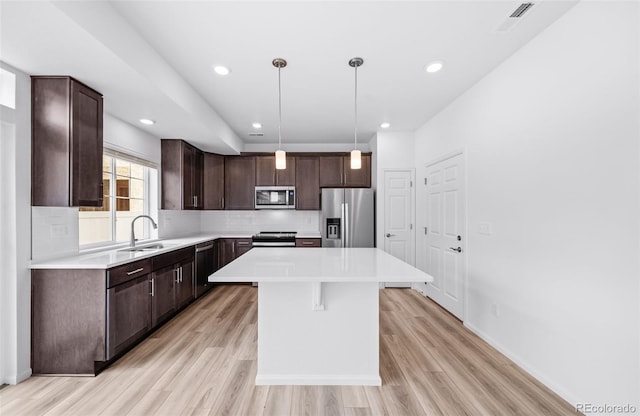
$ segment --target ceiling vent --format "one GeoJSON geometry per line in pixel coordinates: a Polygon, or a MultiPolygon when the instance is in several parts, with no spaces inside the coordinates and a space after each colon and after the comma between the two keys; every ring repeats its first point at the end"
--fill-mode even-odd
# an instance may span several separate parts
{"type": "Polygon", "coordinates": [[[505,33],[511,31],[521,20],[526,13],[532,9],[535,3],[530,2],[528,3],[522,3],[503,21],[494,29],[494,32],[499,33],[505,33]]]}
{"type": "Polygon", "coordinates": [[[264,133],[258,132],[249,132],[248,135],[252,137],[260,137],[264,136],[264,133]]]}
{"type": "Polygon", "coordinates": [[[529,10],[533,7],[534,3],[523,3],[508,17],[513,18],[520,18],[529,10]]]}

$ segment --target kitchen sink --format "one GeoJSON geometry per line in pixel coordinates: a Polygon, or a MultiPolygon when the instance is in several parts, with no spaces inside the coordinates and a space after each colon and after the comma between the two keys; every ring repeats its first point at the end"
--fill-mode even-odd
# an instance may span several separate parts
{"type": "Polygon", "coordinates": [[[129,247],[118,250],[121,251],[127,251],[131,252],[148,251],[153,251],[172,246],[174,245],[169,245],[160,243],[156,243],[156,244],[145,245],[143,246],[129,247]]]}

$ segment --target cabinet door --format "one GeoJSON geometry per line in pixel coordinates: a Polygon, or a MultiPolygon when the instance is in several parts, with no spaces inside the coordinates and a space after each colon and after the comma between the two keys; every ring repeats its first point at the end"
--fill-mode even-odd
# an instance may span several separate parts
{"type": "Polygon", "coordinates": [[[250,239],[236,239],[235,242],[234,259],[240,256],[248,251],[252,248],[252,240],[250,239]]]}
{"type": "Polygon", "coordinates": [[[255,156],[256,170],[256,179],[255,186],[272,186],[276,185],[276,177],[275,160],[275,156],[255,156]]]}
{"type": "Polygon", "coordinates": [[[247,210],[254,209],[255,203],[254,199],[255,183],[255,157],[237,156],[229,156],[225,158],[225,209],[230,210],[247,210]]]}
{"type": "Polygon", "coordinates": [[[344,186],[349,187],[371,187],[371,155],[361,155],[361,169],[351,169],[350,164],[350,156],[346,156],[343,158],[344,164],[344,175],[345,179],[344,186]]]}
{"type": "Polygon", "coordinates": [[[108,323],[107,346],[107,360],[124,350],[141,338],[151,329],[151,303],[149,274],[148,274],[111,288],[107,292],[107,309],[108,323]]]}
{"type": "Polygon", "coordinates": [[[277,186],[296,186],[296,158],[292,156],[286,156],[286,169],[278,170],[280,169],[275,169],[275,158],[274,161],[274,166],[277,186]]]}
{"type": "Polygon", "coordinates": [[[203,190],[203,208],[206,210],[219,210],[224,209],[224,156],[208,153],[204,153],[204,171],[203,175],[204,179],[203,190]]]}
{"type": "Polygon", "coordinates": [[[320,187],[344,187],[343,167],[344,165],[343,156],[320,156],[319,159],[320,187]]]}
{"type": "Polygon", "coordinates": [[[194,289],[194,274],[193,259],[180,263],[178,266],[179,273],[178,274],[179,278],[176,287],[176,303],[178,309],[186,305],[193,299],[194,289]]]}
{"type": "Polygon", "coordinates": [[[103,100],[100,94],[70,77],[58,76],[33,76],[31,88],[32,99],[31,106],[31,200],[32,206],[102,206],[103,200],[102,169],[103,137],[103,100]]]}
{"type": "Polygon", "coordinates": [[[72,114],[71,145],[72,152],[71,169],[71,206],[102,206],[103,202],[102,162],[103,156],[103,100],[101,95],[80,83],[73,81],[71,85],[72,102],[73,108],[72,114]]]}
{"type": "Polygon", "coordinates": [[[194,172],[196,168],[196,149],[182,141],[182,161],[183,159],[182,168],[182,181],[183,203],[183,209],[195,209],[195,183],[194,172]]]}
{"type": "Polygon", "coordinates": [[[152,323],[153,327],[157,326],[170,317],[176,311],[175,300],[175,282],[177,279],[177,272],[174,266],[169,266],[153,272],[152,277],[152,323]]]}
{"type": "Polygon", "coordinates": [[[319,158],[314,156],[300,156],[296,158],[296,210],[320,210],[320,205],[319,158]]]}
{"type": "Polygon", "coordinates": [[[203,186],[204,164],[204,154],[201,150],[196,149],[194,157],[194,166],[192,172],[193,191],[194,199],[194,208],[199,210],[203,209],[203,186]]]}
{"type": "Polygon", "coordinates": [[[219,259],[218,268],[222,268],[230,262],[235,258],[235,239],[228,239],[224,239],[218,240],[219,244],[219,259]]]}
{"type": "Polygon", "coordinates": [[[286,156],[286,169],[275,169],[275,156],[256,156],[256,186],[295,186],[296,157],[290,156],[286,156]]]}

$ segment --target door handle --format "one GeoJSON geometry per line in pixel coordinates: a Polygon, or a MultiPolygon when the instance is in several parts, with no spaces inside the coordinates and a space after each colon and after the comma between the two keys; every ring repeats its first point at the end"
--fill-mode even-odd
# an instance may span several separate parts
{"type": "Polygon", "coordinates": [[[462,251],[461,247],[453,248],[455,247],[449,247],[449,249],[455,251],[459,253],[463,252],[462,251]]]}
{"type": "Polygon", "coordinates": [[[397,235],[393,234],[387,233],[386,236],[387,238],[392,237],[397,235]]]}

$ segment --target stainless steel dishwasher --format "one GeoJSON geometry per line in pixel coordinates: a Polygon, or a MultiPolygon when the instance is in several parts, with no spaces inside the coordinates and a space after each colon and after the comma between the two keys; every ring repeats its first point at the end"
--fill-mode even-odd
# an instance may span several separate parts
{"type": "Polygon", "coordinates": [[[194,296],[197,298],[211,288],[212,284],[208,282],[208,276],[214,272],[215,258],[214,241],[210,241],[196,245],[195,251],[196,275],[196,283],[194,287],[194,296]]]}

